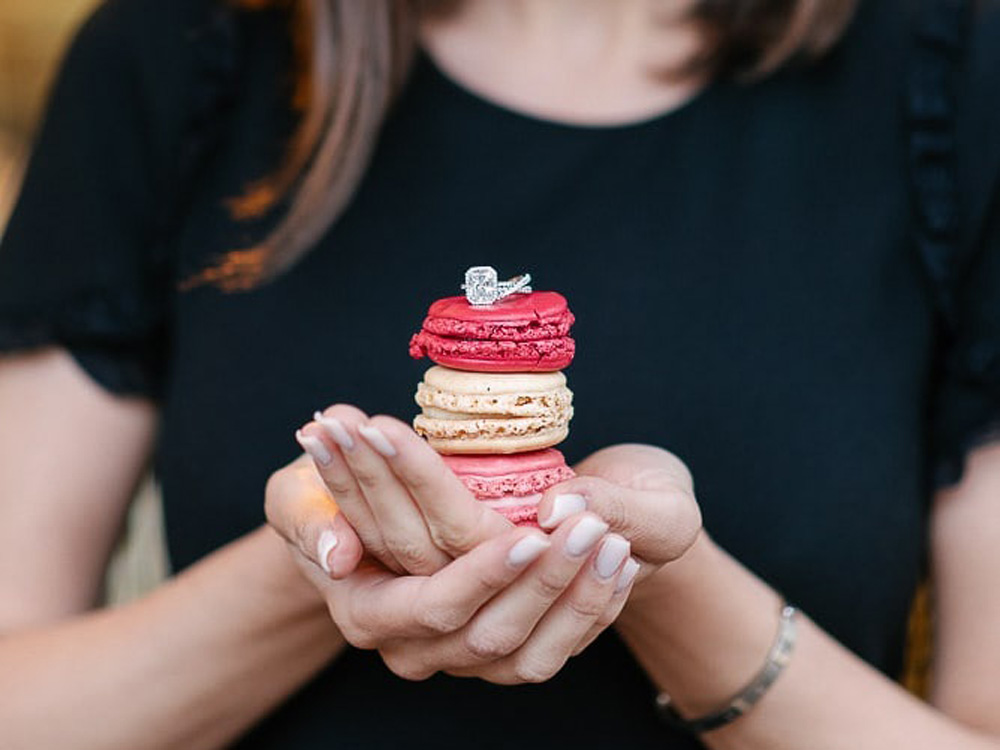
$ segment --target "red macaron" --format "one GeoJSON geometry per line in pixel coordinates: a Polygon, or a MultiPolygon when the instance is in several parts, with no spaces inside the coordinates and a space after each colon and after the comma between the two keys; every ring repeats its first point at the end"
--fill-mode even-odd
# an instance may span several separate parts
{"type": "Polygon", "coordinates": [[[562,453],[554,448],[525,453],[508,455],[443,455],[445,462],[475,496],[518,526],[537,526],[537,506],[543,492],[549,488],[574,476],[574,472],[566,463],[562,453]]]}
{"type": "Polygon", "coordinates": [[[549,372],[563,369],[571,363],[575,352],[575,342],[568,334],[574,319],[563,296],[555,292],[533,292],[525,294],[513,294],[487,306],[473,306],[462,296],[444,298],[431,305],[420,332],[413,336],[410,343],[410,355],[418,359],[426,356],[439,365],[461,370],[488,372],[549,372]]]}

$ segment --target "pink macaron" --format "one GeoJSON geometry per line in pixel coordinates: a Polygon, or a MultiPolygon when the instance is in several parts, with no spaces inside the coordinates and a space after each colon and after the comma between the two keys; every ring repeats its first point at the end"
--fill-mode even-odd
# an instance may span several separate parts
{"type": "Polygon", "coordinates": [[[543,492],[553,486],[575,476],[561,452],[553,448],[525,453],[506,455],[449,455],[443,456],[446,463],[476,497],[518,526],[537,526],[537,507],[543,492]]]}
{"type": "Polygon", "coordinates": [[[442,298],[431,305],[420,332],[413,336],[410,343],[410,355],[415,358],[428,357],[437,364],[454,369],[485,372],[549,372],[563,369],[571,363],[575,352],[575,341],[568,335],[574,319],[563,296],[555,292],[535,292],[526,294],[514,294],[487,306],[472,306],[464,296],[442,298]]]}

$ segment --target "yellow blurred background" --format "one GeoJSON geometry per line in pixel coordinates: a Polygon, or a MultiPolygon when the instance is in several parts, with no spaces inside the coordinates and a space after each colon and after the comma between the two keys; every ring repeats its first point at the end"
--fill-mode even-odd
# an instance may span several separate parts
{"type": "Polygon", "coordinates": [[[96,4],[96,0],[1,0],[0,5],[0,230],[5,221],[15,194],[28,143],[42,109],[52,74],[72,31],[96,4]]]}

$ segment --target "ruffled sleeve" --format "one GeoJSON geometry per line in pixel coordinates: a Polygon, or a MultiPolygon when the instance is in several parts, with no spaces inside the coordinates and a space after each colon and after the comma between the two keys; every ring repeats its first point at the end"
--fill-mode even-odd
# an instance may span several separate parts
{"type": "Polygon", "coordinates": [[[982,11],[969,18],[968,45],[954,74],[954,204],[951,210],[951,250],[942,255],[947,271],[934,277],[942,309],[942,340],[938,382],[932,407],[931,433],[936,486],[955,484],[961,477],[966,455],[975,447],[1000,438],[1000,11],[982,11]]]}
{"type": "Polygon", "coordinates": [[[170,239],[185,192],[184,186],[204,148],[204,132],[220,99],[220,43],[219,15],[213,2],[109,0],[80,29],[58,76],[17,204],[0,246],[0,351],[24,350],[49,345],[65,346],[96,381],[112,392],[157,398],[166,378],[170,297],[172,293],[170,239]]]}

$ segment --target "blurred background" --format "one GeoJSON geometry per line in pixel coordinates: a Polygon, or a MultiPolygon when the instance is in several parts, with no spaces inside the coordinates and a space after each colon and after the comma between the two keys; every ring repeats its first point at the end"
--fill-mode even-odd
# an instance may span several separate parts
{"type": "MultiPolygon", "coordinates": [[[[13,204],[34,132],[43,110],[50,83],[74,30],[97,4],[97,0],[0,0],[0,237],[13,204]]],[[[167,568],[158,495],[152,481],[146,481],[132,508],[128,525],[108,575],[107,598],[112,603],[121,603],[141,595],[165,577],[167,568]]]]}
{"type": "Polygon", "coordinates": [[[0,5],[0,227],[5,223],[16,189],[28,144],[39,117],[51,76],[72,31],[96,4],[95,0],[4,0],[0,5]]]}

